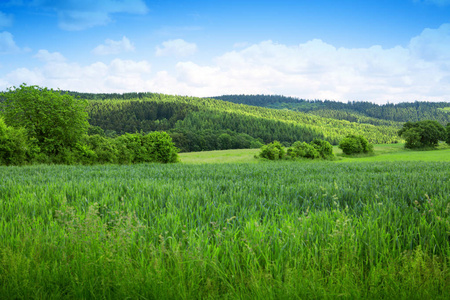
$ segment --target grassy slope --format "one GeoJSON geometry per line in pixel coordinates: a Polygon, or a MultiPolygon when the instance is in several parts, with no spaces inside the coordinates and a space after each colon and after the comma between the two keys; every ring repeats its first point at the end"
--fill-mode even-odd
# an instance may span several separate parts
{"type": "MultiPolygon", "coordinates": [[[[357,157],[350,157],[342,156],[342,151],[338,148],[334,146],[334,152],[339,162],[362,161],[366,162],[385,161],[450,161],[450,147],[442,145],[436,150],[430,151],[419,151],[404,149],[402,144],[383,144],[374,146],[375,156],[357,157]]],[[[254,156],[259,153],[259,149],[238,149],[236,150],[208,151],[202,152],[180,153],[180,158],[182,163],[257,163],[260,161],[254,158],[254,156]]]]}

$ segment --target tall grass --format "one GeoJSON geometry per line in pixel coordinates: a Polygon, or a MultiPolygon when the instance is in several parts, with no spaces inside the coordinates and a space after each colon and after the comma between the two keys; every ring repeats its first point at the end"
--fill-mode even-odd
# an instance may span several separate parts
{"type": "Polygon", "coordinates": [[[446,298],[450,291],[450,203],[450,162],[346,163],[314,162],[308,163],[274,162],[254,164],[162,165],[145,164],[130,166],[56,166],[0,167],[0,298],[117,298],[150,299],[238,298],[245,299],[272,298],[446,298]]]}

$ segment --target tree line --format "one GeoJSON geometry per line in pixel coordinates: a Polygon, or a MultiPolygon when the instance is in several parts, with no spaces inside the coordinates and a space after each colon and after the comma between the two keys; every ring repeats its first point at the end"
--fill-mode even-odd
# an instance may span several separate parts
{"type": "Polygon", "coordinates": [[[390,103],[381,105],[365,101],[350,101],[346,103],[336,101],[324,100],[309,100],[273,95],[225,95],[214,98],[230,102],[279,109],[286,109],[295,111],[306,112],[329,118],[365,123],[376,125],[400,126],[394,122],[415,122],[425,120],[435,120],[444,125],[450,122],[450,103],[446,102],[407,102],[395,104],[390,103]],[[392,122],[383,124],[382,120],[392,122]]]}

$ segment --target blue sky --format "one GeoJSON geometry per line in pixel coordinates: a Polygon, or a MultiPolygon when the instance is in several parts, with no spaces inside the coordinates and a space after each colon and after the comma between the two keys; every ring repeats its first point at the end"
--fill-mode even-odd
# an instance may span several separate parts
{"type": "Polygon", "coordinates": [[[117,0],[0,0],[0,90],[23,83],[83,92],[134,92],[145,91],[194,96],[213,96],[225,94],[275,94],[310,99],[328,99],[342,101],[368,101],[380,103],[410,101],[450,101],[450,0],[327,0],[229,1],[117,0]]]}

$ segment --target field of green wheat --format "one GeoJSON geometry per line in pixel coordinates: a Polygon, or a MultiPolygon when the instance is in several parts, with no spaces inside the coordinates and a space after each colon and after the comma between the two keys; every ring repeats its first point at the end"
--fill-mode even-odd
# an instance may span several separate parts
{"type": "Polygon", "coordinates": [[[209,299],[280,299],[337,298],[432,299],[447,298],[450,293],[450,162],[285,162],[273,162],[218,164],[145,164],[129,166],[50,166],[0,167],[0,299],[54,298],[77,299],[209,299]]]}

